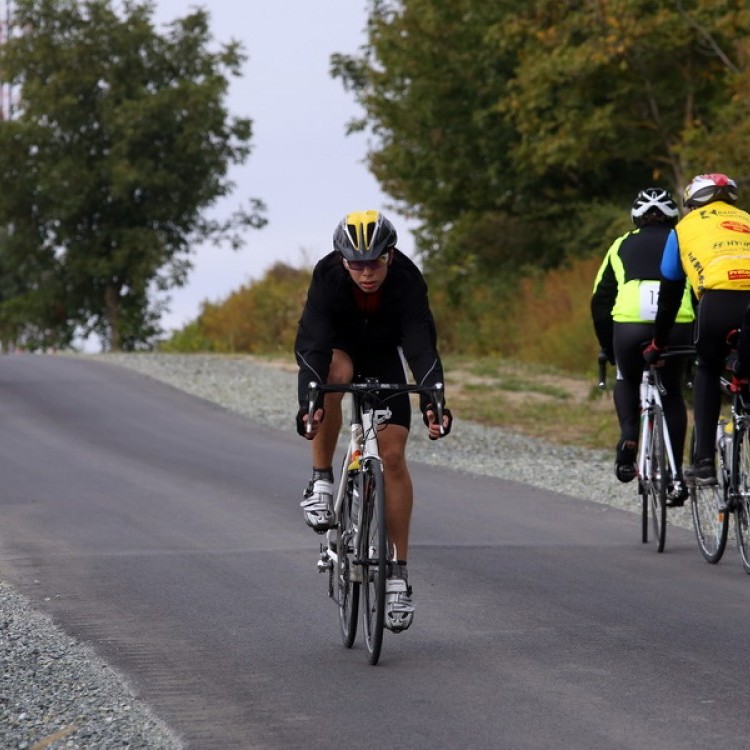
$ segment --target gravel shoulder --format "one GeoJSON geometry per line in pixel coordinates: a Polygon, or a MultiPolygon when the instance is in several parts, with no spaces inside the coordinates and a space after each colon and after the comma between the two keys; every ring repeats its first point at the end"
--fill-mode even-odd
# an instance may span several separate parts
{"type": "MultiPolygon", "coordinates": [[[[0,580],[0,748],[38,750],[49,747],[80,748],[182,748],[180,740],[139,701],[125,678],[98,658],[94,651],[68,637],[47,617],[34,611],[26,600],[0,580]]],[[[437,447],[427,439],[423,430],[413,429],[408,455],[412,461],[450,466],[457,470],[513,480],[572,496],[639,513],[641,507],[633,485],[618,485],[612,472],[612,457],[608,453],[581,449],[518,435],[511,431],[464,421],[457,413],[451,435],[437,447]]],[[[136,370],[146,375],[272,427],[293,432],[296,406],[296,373],[287,367],[275,366],[249,356],[134,354],[74,355],[136,370]]],[[[670,511],[670,523],[691,527],[689,510],[670,511]]]]}

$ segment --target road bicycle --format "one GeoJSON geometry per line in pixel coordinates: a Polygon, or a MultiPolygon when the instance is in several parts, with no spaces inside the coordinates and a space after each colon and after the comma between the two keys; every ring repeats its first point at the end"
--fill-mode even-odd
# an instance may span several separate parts
{"type": "Polygon", "coordinates": [[[736,359],[736,345],[740,330],[733,330],[726,338],[731,350],[727,362],[727,371],[720,379],[721,392],[730,399],[731,415],[729,419],[721,418],[717,426],[715,456],[718,484],[709,486],[697,485],[691,488],[694,525],[700,550],[706,560],[711,563],[717,563],[722,557],[726,547],[730,514],[734,514],[737,543],[743,568],[750,575],[750,395],[747,378],[740,377],[734,372],[736,359]]]}
{"type": "MultiPolygon", "coordinates": [[[[667,501],[670,493],[677,490],[678,475],[672,443],[664,413],[662,397],[667,391],[661,380],[660,368],[666,358],[695,356],[695,347],[689,346],[672,347],[662,353],[658,362],[652,365],[644,365],[643,375],[640,387],[640,422],[636,465],[639,494],[641,498],[641,535],[643,544],[649,542],[649,526],[651,526],[657,550],[660,554],[665,549],[667,520],[667,501]]],[[[606,390],[606,354],[599,353],[599,387],[606,390]]]]}
{"type": "Polygon", "coordinates": [[[321,545],[317,567],[320,572],[328,572],[328,594],[338,606],[340,630],[344,646],[351,649],[356,639],[358,611],[361,602],[363,637],[370,665],[377,664],[381,653],[385,615],[386,582],[392,551],[388,538],[385,511],[385,481],[378,446],[378,428],[388,417],[388,401],[399,394],[425,394],[434,406],[438,423],[443,424],[444,389],[441,383],[429,388],[413,384],[395,384],[381,383],[374,379],[366,379],[362,382],[346,384],[319,384],[311,381],[308,388],[308,425],[312,425],[312,417],[321,394],[329,392],[339,392],[351,395],[350,439],[344,454],[334,500],[334,527],[326,533],[326,542],[321,545]]]}

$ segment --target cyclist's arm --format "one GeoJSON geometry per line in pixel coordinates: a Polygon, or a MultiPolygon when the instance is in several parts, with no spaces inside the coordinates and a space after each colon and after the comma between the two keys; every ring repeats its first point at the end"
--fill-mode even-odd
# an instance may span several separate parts
{"type": "Polygon", "coordinates": [[[606,352],[609,360],[613,362],[613,323],[612,312],[618,292],[618,284],[611,260],[611,248],[605,258],[599,270],[595,283],[590,305],[593,325],[601,349],[606,352]]]}
{"type": "Polygon", "coordinates": [[[671,329],[674,324],[684,293],[686,276],[682,266],[676,232],[672,230],[669,234],[665,246],[661,264],[662,279],[660,284],[658,305],[654,328],[654,343],[660,348],[666,346],[671,329]]]}
{"type": "MultiPolygon", "coordinates": [[[[434,319],[429,306],[426,287],[423,281],[422,288],[409,295],[409,300],[402,311],[403,349],[406,360],[417,384],[429,386],[444,382],[443,366],[437,348],[436,341],[437,337],[434,319]]],[[[420,407],[423,413],[429,403],[429,396],[420,395],[420,407]]]]}
{"type": "MultiPolygon", "coordinates": [[[[402,327],[404,334],[403,344],[404,354],[417,384],[433,387],[439,383],[444,385],[444,375],[442,363],[436,345],[437,335],[433,316],[429,304],[426,284],[422,281],[418,292],[409,296],[410,303],[406,307],[402,315],[402,327]]],[[[449,434],[452,426],[453,417],[451,411],[446,407],[443,394],[442,415],[442,424],[438,422],[438,413],[428,394],[420,394],[420,408],[430,439],[434,440],[449,434]]]]}
{"type": "Polygon", "coordinates": [[[299,323],[295,341],[295,355],[298,366],[298,401],[301,409],[307,409],[308,387],[310,380],[326,384],[331,361],[335,329],[333,323],[335,315],[332,305],[335,295],[319,262],[314,271],[307,297],[299,323]]]}
{"type": "Polygon", "coordinates": [[[682,265],[679,248],[678,238],[676,232],[672,228],[666,240],[660,267],[662,278],[671,281],[685,281],[686,275],[682,265]]]}

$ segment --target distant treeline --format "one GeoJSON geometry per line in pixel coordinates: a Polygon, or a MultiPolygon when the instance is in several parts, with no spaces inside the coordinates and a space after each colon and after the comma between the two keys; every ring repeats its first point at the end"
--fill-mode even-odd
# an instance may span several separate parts
{"type": "MultiPolygon", "coordinates": [[[[597,348],[589,313],[591,289],[600,258],[578,259],[556,270],[531,274],[499,288],[493,283],[474,283],[471,289],[432,284],[430,297],[438,328],[440,348],[443,352],[476,356],[496,355],[525,362],[546,364],[572,372],[590,372],[595,362],[597,348]],[[458,309],[450,294],[462,296],[462,304],[458,309]]],[[[292,355],[296,326],[306,295],[312,269],[298,269],[278,262],[259,280],[240,287],[223,301],[204,303],[198,317],[160,345],[160,351],[271,354],[292,355]]]]}

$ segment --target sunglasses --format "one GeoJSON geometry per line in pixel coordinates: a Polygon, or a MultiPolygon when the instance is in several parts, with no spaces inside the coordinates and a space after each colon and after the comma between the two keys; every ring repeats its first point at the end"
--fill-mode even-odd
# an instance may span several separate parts
{"type": "Polygon", "coordinates": [[[389,259],[389,252],[385,252],[379,256],[375,260],[365,261],[355,261],[345,260],[346,267],[352,270],[358,272],[364,271],[367,268],[375,270],[379,267],[387,264],[389,259]]]}

